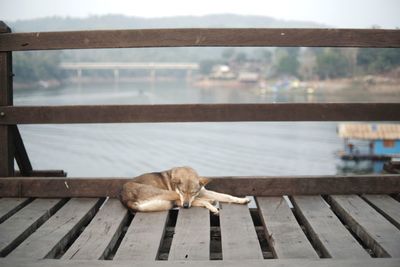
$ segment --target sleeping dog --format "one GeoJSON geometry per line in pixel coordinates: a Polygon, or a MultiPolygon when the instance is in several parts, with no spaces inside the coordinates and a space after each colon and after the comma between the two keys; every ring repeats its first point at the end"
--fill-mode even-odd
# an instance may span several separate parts
{"type": "Polygon", "coordinates": [[[247,204],[250,200],[212,191],[205,189],[205,185],[211,180],[200,176],[191,167],[177,167],[167,171],[143,174],[124,184],[120,194],[120,200],[125,206],[134,211],[148,212],[155,211],[161,211],[168,210],[175,206],[186,208],[190,208],[192,206],[205,207],[215,214],[218,214],[219,210],[214,205],[217,201],[224,202],[242,204],[247,204]]]}

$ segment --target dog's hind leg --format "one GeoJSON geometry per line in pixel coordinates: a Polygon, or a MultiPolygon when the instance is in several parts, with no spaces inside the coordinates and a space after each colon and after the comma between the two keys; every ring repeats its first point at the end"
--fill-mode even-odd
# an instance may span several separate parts
{"type": "Polygon", "coordinates": [[[146,200],[135,203],[135,210],[143,212],[162,211],[168,210],[172,208],[174,205],[173,201],[160,199],[149,199],[151,200],[146,200]]]}
{"type": "Polygon", "coordinates": [[[162,211],[171,209],[174,205],[179,199],[179,195],[175,192],[162,189],[147,185],[131,182],[129,183],[125,184],[121,193],[121,201],[130,209],[134,211],[150,212],[153,211],[162,211]]]}

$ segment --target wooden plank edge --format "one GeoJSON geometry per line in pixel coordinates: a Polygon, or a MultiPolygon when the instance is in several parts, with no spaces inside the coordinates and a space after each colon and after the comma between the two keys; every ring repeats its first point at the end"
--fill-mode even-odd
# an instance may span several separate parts
{"type": "MultiPolygon", "coordinates": [[[[379,203],[375,203],[375,201],[369,197],[371,196],[369,195],[361,195],[360,197],[365,201],[379,213],[395,226],[399,229],[400,229],[400,220],[399,220],[394,217],[397,214],[394,212],[389,212],[385,210],[385,208],[380,206],[379,203]]],[[[398,201],[393,198],[393,201],[398,201]]],[[[388,196],[386,197],[390,198],[392,197],[388,196]]],[[[400,205],[400,203],[396,203],[399,205],[400,205]]]]}
{"type": "Polygon", "coordinates": [[[76,223],[72,228],[68,230],[68,231],[54,246],[46,255],[44,258],[54,258],[59,254],[68,250],[69,247],[78,237],[81,234],[80,229],[91,221],[98,211],[105,199],[99,198],[94,204],[76,223]]]}
{"type": "Polygon", "coordinates": [[[289,198],[294,208],[293,211],[294,215],[305,228],[305,233],[309,238],[309,240],[311,244],[315,249],[321,253],[323,258],[332,258],[332,256],[329,250],[321,240],[321,238],[312,226],[304,213],[304,212],[299,206],[295,198],[294,197],[296,196],[290,196],[289,198]]]}
{"type": "Polygon", "coordinates": [[[0,252],[0,257],[4,257],[8,254],[18,246],[34,232],[42,225],[55,213],[67,202],[67,199],[59,199],[56,203],[45,212],[35,221],[30,225],[28,225],[26,229],[2,250],[0,252]]]}
{"type": "Polygon", "coordinates": [[[378,242],[364,226],[354,218],[352,214],[350,213],[335,200],[335,195],[331,196],[328,196],[328,202],[334,212],[340,219],[346,223],[349,227],[367,247],[373,251],[376,256],[381,258],[390,257],[390,255],[385,249],[380,242],[378,242]]]}
{"type": "Polygon", "coordinates": [[[116,261],[82,260],[69,260],[47,259],[34,260],[30,259],[14,259],[0,258],[0,266],[5,267],[45,267],[49,266],[56,267],[84,267],[106,266],[117,267],[152,267],[157,266],[164,267],[186,266],[199,267],[205,266],[216,267],[221,267],[225,266],[238,267],[246,266],[253,267],[262,267],[266,266],[275,267],[331,267],[370,267],[374,266],[387,267],[398,267],[400,263],[400,259],[392,258],[375,258],[359,260],[352,259],[350,260],[323,259],[309,260],[311,259],[277,259],[259,260],[221,261],[116,261]]]}
{"type": "MultiPolygon", "coordinates": [[[[400,175],[387,175],[338,176],[302,176],[280,177],[209,177],[213,179],[207,186],[208,189],[239,196],[253,195],[258,196],[306,195],[313,195],[320,194],[324,195],[335,194],[390,194],[400,192],[400,175]]],[[[32,178],[22,177],[9,177],[0,179],[0,197],[107,197],[117,198],[123,184],[130,180],[128,178],[55,178],[51,177],[47,178],[43,177],[32,178]]]]}
{"type": "Polygon", "coordinates": [[[1,213],[0,216],[0,224],[9,218],[17,212],[26,206],[33,201],[33,198],[27,198],[23,200],[22,201],[12,208],[6,213],[1,216],[1,213]]]}

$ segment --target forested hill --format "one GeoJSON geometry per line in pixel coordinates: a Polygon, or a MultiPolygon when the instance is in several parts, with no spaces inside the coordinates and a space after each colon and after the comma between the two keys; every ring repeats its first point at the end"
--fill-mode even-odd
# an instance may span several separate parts
{"type": "Polygon", "coordinates": [[[216,28],[221,27],[279,27],[286,28],[295,27],[306,28],[327,27],[313,22],[297,21],[290,21],[275,19],[270,17],[258,16],[248,16],[228,14],[221,14],[217,15],[197,16],[182,16],[174,17],[152,18],[131,17],[120,15],[91,16],[87,18],[70,18],[52,17],[28,20],[10,21],[5,22],[12,28],[13,32],[48,31],[79,30],[104,29],[125,29],[148,28],[171,28],[212,27],[216,28]]]}
{"type": "MultiPolygon", "coordinates": [[[[155,18],[130,17],[119,15],[91,16],[86,18],[70,18],[54,17],[15,21],[4,21],[9,25],[13,32],[65,31],[103,29],[128,29],[151,28],[216,27],[324,27],[312,22],[288,21],[274,19],[269,17],[253,16],[245,16],[226,14],[217,15],[155,18]]],[[[220,59],[225,48],[211,48],[207,47],[197,48],[154,48],[132,49],[99,49],[77,50],[63,50],[32,52],[16,52],[13,57],[15,77],[16,81],[26,81],[55,78],[62,79],[64,75],[58,68],[59,62],[72,61],[106,62],[113,61],[136,62],[200,62],[220,59]]],[[[250,57],[258,55],[253,51],[267,48],[237,48],[236,53],[245,53],[250,57]]]]}
{"type": "MultiPolygon", "coordinates": [[[[26,82],[53,79],[63,80],[69,75],[58,67],[61,62],[196,62],[200,63],[202,73],[207,74],[213,66],[220,64],[231,64],[243,67],[250,64],[258,64],[261,68],[267,70],[262,75],[269,76],[290,75],[306,79],[318,78],[326,79],[352,76],[358,74],[381,73],[389,71],[400,66],[400,49],[362,49],[340,48],[310,48],[306,49],[292,48],[280,48],[273,50],[269,48],[253,47],[226,48],[222,47],[181,47],[177,48],[101,49],[40,51],[13,53],[13,66],[16,82],[26,82]]],[[[93,16],[86,18],[63,18],[57,17],[18,21],[5,21],[14,32],[63,31],[103,29],[171,28],[228,27],[265,27],[322,28],[327,26],[311,22],[277,20],[269,17],[232,15],[231,14],[190,17],[142,18],[117,15],[93,16]]]]}

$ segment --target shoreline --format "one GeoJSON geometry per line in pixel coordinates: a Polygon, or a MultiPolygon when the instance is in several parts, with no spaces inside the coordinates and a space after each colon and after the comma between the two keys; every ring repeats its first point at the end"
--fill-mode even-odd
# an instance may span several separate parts
{"type": "Polygon", "coordinates": [[[305,91],[310,94],[331,94],[349,91],[346,93],[358,93],[362,92],[366,93],[391,94],[400,94],[400,78],[383,75],[366,75],[347,78],[324,80],[314,80],[302,81],[295,79],[276,79],[266,80],[262,79],[254,83],[246,83],[235,80],[218,80],[195,78],[188,80],[183,78],[171,77],[158,77],[154,80],[149,77],[137,77],[121,78],[117,81],[111,78],[98,78],[85,77],[79,80],[76,78],[72,78],[64,80],[43,80],[35,82],[19,83],[21,82],[14,82],[12,87],[16,90],[39,89],[54,89],[70,84],[96,84],[105,83],[109,84],[122,83],[130,83],[141,82],[148,83],[171,82],[182,82],[189,83],[196,88],[209,89],[218,88],[259,90],[263,93],[273,93],[278,91],[293,92],[305,91]],[[282,85],[284,80],[286,84],[282,85]]]}

